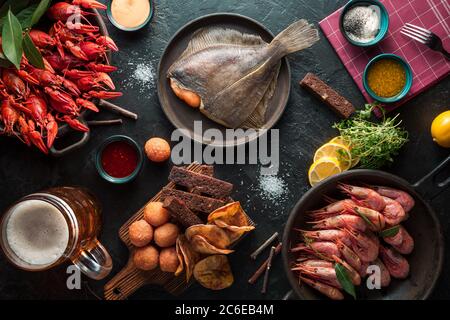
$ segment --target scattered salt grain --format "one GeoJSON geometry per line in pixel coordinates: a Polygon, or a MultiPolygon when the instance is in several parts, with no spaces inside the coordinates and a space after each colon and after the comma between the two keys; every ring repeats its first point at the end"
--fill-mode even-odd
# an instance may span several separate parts
{"type": "Polygon", "coordinates": [[[135,81],[139,82],[139,84],[145,86],[150,87],[154,86],[154,70],[153,66],[149,64],[148,64],[141,63],[137,64],[132,77],[135,81]]]}
{"type": "Polygon", "coordinates": [[[139,56],[133,52],[128,62],[126,62],[127,66],[126,68],[119,69],[117,73],[125,77],[126,80],[122,81],[120,85],[121,90],[129,90],[137,91],[140,95],[145,96],[149,96],[155,94],[156,84],[156,71],[154,66],[156,62],[153,60],[152,56],[144,55],[146,56],[139,56]]]}
{"type": "Polygon", "coordinates": [[[260,189],[263,200],[276,201],[280,201],[284,200],[287,191],[286,188],[286,184],[284,180],[280,177],[276,175],[272,175],[260,174],[258,181],[259,185],[259,189],[260,189]]]}

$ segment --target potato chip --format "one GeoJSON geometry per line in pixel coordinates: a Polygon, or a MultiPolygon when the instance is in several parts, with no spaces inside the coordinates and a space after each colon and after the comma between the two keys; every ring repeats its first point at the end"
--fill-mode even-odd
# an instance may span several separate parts
{"type": "Polygon", "coordinates": [[[237,226],[249,226],[248,220],[239,202],[233,202],[215,210],[208,217],[208,223],[212,223],[216,224],[221,223],[222,225],[237,226]]]}
{"type": "Polygon", "coordinates": [[[183,272],[184,268],[184,259],[183,255],[181,251],[180,244],[180,237],[182,236],[178,236],[176,243],[176,251],[179,262],[179,265],[177,269],[174,274],[176,276],[180,275],[183,272]]]}
{"type": "Polygon", "coordinates": [[[248,232],[254,229],[254,227],[248,224],[248,220],[239,202],[233,202],[222,207],[212,212],[208,217],[208,223],[212,223],[222,228],[227,230],[226,234],[227,233],[232,243],[236,242],[245,232],[248,232]]]}
{"type": "Polygon", "coordinates": [[[193,249],[197,252],[203,254],[228,254],[233,252],[233,250],[223,249],[218,248],[213,245],[209,243],[207,239],[200,235],[193,235],[190,241],[193,249]]]}
{"type": "Polygon", "coordinates": [[[249,224],[246,216],[239,202],[233,202],[226,205],[215,210],[209,214],[208,219],[208,223],[215,223],[214,220],[220,220],[224,223],[228,225],[239,226],[248,226],[249,224]]]}
{"type": "Polygon", "coordinates": [[[198,254],[193,248],[190,243],[186,238],[184,235],[182,235],[178,237],[177,241],[179,249],[183,258],[185,269],[184,267],[186,274],[186,280],[188,283],[192,275],[193,269],[195,265],[195,264],[199,259],[200,258],[198,254]]]}
{"type": "Polygon", "coordinates": [[[221,290],[233,285],[234,279],[227,257],[223,255],[214,255],[206,258],[200,261],[195,265],[194,272],[194,276],[197,281],[204,287],[213,290],[221,290]]]}
{"type": "Polygon", "coordinates": [[[231,243],[230,239],[226,232],[216,225],[214,224],[206,225],[202,224],[200,225],[194,225],[185,230],[185,234],[188,240],[191,241],[192,237],[196,235],[199,235],[206,239],[210,244],[220,249],[226,249],[231,243]]]}
{"type": "Polygon", "coordinates": [[[245,233],[251,231],[256,228],[253,226],[244,226],[240,227],[234,226],[227,226],[225,230],[225,231],[230,239],[231,243],[231,244],[235,242],[245,233]]]}

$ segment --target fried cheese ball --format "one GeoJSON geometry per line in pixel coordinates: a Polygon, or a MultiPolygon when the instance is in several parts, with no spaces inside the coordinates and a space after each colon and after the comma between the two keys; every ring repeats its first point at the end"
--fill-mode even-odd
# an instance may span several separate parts
{"type": "Polygon", "coordinates": [[[171,152],[171,150],[170,146],[167,141],[161,138],[160,138],[155,137],[150,139],[146,142],[144,147],[146,155],[147,155],[148,159],[149,159],[154,162],[163,162],[167,160],[170,156],[171,152]]]}
{"type": "Polygon", "coordinates": [[[170,215],[167,209],[163,208],[163,203],[161,202],[149,202],[144,209],[144,218],[146,222],[155,227],[158,227],[168,222],[170,218],[170,215]]]}
{"type": "Polygon", "coordinates": [[[154,234],[152,226],[149,224],[144,220],[139,220],[132,223],[129,228],[129,237],[132,244],[137,247],[142,247],[150,243],[150,242],[153,238],[153,234],[154,234]]]}
{"type": "Polygon", "coordinates": [[[133,261],[135,265],[138,269],[147,271],[155,269],[158,265],[159,259],[159,253],[157,249],[153,246],[152,245],[148,245],[148,246],[137,248],[133,256],[133,261]]]}
{"type": "Polygon", "coordinates": [[[161,250],[159,257],[159,264],[162,271],[166,272],[170,272],[174,273],[177,269],[179,265],[179,261],[175,247],[168,247],[170,248],[165,248],[161,250]]]}
{"type": "Polygon", "coordinates": [[[171,246],[175,245],[176,241],[177,238],[179,234],[179,230],[178,226],[172,223],[167,223],[155,229],[154,234],[154,240],[157,245],[162,248],[170,247],[171,246]]]}

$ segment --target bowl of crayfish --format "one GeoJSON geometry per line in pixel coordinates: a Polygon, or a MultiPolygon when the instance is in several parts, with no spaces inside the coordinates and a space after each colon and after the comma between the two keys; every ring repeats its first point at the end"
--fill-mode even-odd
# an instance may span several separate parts
{"type": "Polygon", "coordinates": [[[92,0],[74,0],[67,2],[61,1],[52,3],[41,20],[28,31],[29,36],[42,57],[43,67],[39,68],[32,64],[24,53],[20,61],[20,66],[0,66],[0,134],[16,138],[27,145],[36,148],[45,154],[52,153],[56,139],[71,131],[81,132],[86,135],[90,130],[85,121],[86,114],[100,112],[96,104],[99,100],[120,97],[122,93],[115,91],[115,86],[109,74],[118,68],[111,65],[111,51],[118,51],[116,44],[109,36],[107,29],[98,10],[106,9],[105,4],[92,0]]]}

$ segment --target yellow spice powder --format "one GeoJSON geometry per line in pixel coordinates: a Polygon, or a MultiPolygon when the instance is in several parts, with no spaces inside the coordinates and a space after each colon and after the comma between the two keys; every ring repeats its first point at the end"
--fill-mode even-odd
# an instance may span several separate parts
{"type": "Polygon", "coordinates": [[[405,85],[406,81],[406,73],[402,65],[397,61],[390,59],[383,59],[376,62],[369,68],[367,79],[369,86],[376,95],[385,98],[394,96],[401,92],[405,85]]]}

